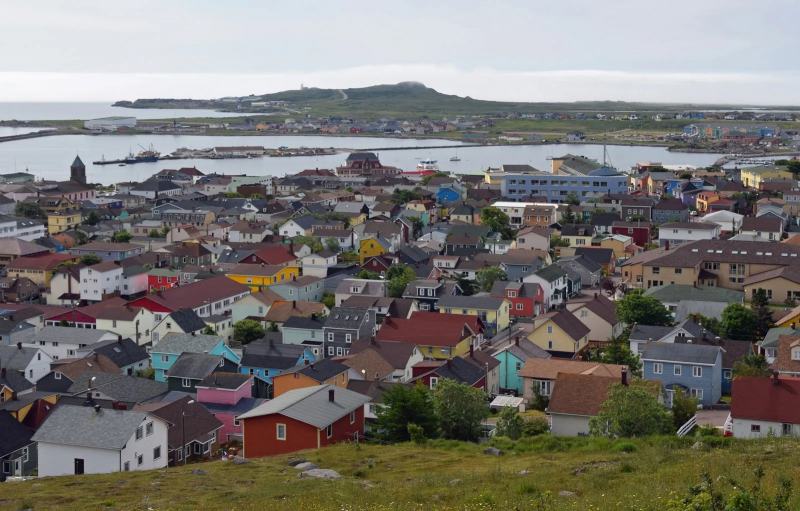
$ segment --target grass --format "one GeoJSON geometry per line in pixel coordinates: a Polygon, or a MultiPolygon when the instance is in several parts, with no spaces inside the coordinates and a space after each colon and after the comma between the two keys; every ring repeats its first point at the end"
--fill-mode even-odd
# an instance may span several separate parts
{"type": "MultiPolygon", "coordinates": [[[[171,509],[370,510],[464,510],[503,509],[526,510],[660,510],[669,500],[685,495],[689,487],[697,483],[705,470],[715,478],[726,475],[749,487],[755,466],[763,466],[767,473],[763,482],[769,494],[773,492],[781,475],[800,481],[800,466],[795,462],[799,440],[771,439],[749,442],[718,438],[703,438],[704,448],[691,449],[695,439],[660,438],[615,441],[595,438],[564,439],[545,436],[515,442],[499,438],[494,443],[505,452],[500,458],[483,454],[483,446],[450,441],[435,441],[423,446],[405,444],[392,446],[344,445],[299,454],[323,468],[334,468],[344,477],[337,481],[299,479],[297,470],[287,465],[288,456],[257,460],[241,465],[218,461],[156,471],[92,476],[53,478],[0,485],[0,509],[72,509],[163,510],[171,509]],[[573,492],[573,496],[559,496],[560,491],[573,492]],[[192,469],[202,469],[206,473],[194,475],[192,469]]],[[[791,508],[800,509],[800,498],[796,494],[791,508]]]]}

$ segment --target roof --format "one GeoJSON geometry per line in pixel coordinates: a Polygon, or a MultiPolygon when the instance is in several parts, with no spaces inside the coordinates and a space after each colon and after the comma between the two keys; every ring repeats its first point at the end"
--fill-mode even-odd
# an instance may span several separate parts
{"type": "Polygon", "coordinates": [[[552,264],[536,271],[534,274],[548,282],[553,282],[560,278],[566,276],[566,272],[561,268],[558,265],[552,264]]]}
{"type": "Polygon", "coordinates": [[[49,253],[37,256],[23,256],[15,259],[7,264],[7,270],[52,270],[65,261],[76,259],[71,255],[62,253],[58,254],[49,253]]]}
{"type": "Polygon", "coordinates": [[[752,217],[748,216],[743,218],[740,227],[741,231],[753,231],[776,232],[782,231],[783,223],[781,219],[772,215],[764,215],[757,217],[752,217]]]}
{"type": "Polygon", "coordinates": [[[196,385],[197,387],[233,390],[237,389],[252,379],[251,375],[239,373],[218,371],[207,376],[196,385]]]}
{"type": "Polygon", "coordinates": [[[283,329],[288,328],[315,330],[321,330],[325,322],[315,317],[292,316],[285,321],[282,326],[283,329]]]}
{"type": "Polygon", "coordinates": [[[0,238],[0,254],[8,255],[12,255],[16,257],[23,256],[45,252],[49,252],[47,248],[18,238],[0,238]]]}
{"type": "Polygon", "coordinates": [[[136,363],[143,360],[149,359],[149,355],[144,347],[140,346],[131,339],[127,338],[126,339],[110,340],[102,341],[91,346],[90,349],[95,353],[103,355],[107,357],[120,368],[136,363]]]}
{"type": "Polygon", "coordinates": [[[213,302],[236,295],[249,292],[249,287],[243,284],[238,283],[224,276],[219,276],[202,280],[183,286],[174,287],[159,293],[153,293],[129,303],[135,304],[138,300],[150,300],[171,310],[176,310],[186,308],[192,308],[200,306],[205,302],[213,302]]]}
{"type": "Polygon", "coordinates": [[[467,337],[478,333],[483,330],[478,316],[430,312],[414,311],[409,319],[389,317],[385,319],[381,328],[376,335],[376,341],[396,341],[426,346],[441,346],[454,347],[467,337]]]}
{"type": "Polygon", "coordinates": [[[661,224],[658,229],[679,229],[702,230],[714,230],[719,229],[719,224],[714,223],[704,222],[699,221],[697,222],[672,222],[661,224]]]}
{"type": "Polygon", "coordinates": [[[772,365],[772,369],[781,372],[796,373],[800,373],[800,361],[792,359],[792,351],[800,345],[800,336],[790,334],[788,335],[781,335],[778,337],[776,357],[772,365]]]}
{"type": "Polygon", "coordinates": [[[800,378],[786,377],[771,377],[739,376],[733,380],[732,393],[733,397],[730,414],[733,419],[746,419],[791,424],[800,424],[800,378]]]}
{"type": "Polygon", "coordinates": [[[348,370],[347,366],[333,359],[326,358],[315,362],[296,366],[285,372],[285,374],[294,373],[302,374],[319,382],[323,382],[331,378],[348,370]]]}
{"type": "Polygon", "coordinates": [[[146,401],[165,394],[168,390],[167,384],[149,379],[115,373],[105,373],[94,371],[86,371],[75,378],[73,384],[68,388],[68,393],[73,394],[85,393],[90,387],[108,396],[115,401],[130,402],[137,403],[146,401]]]}
{"type": "Polygon", "coordinates": [[[457,381],[472,386],[479,382],[486,377],[486,369],[461,357],[456,357],[443,361],[422,361],[414,367],[433,366],[431,370],[419,375],[413,379],[418,380],[433,374],[441,378],[445,378],[457,381]]]}
{"type": "Polygon", "coordinates": [[[81,344],[92,345],[108,338],[112,336],[116,338],[114,334],[105,330],[55,326],[45,326],[37,334],[36,338],[46,339],[50,341],[55,341],[67,344],[81,344]]]}
{"type": "MultiPolygon", "coordinates": [[[[554,323],[571,338],[574,340],[578,340],[588,335],[591,330],[585,325],[572,313],[566,310],[562,310],[550,316],[549,320],[554,323]]],[[[543,326],[546,323],[543,323],[533,331],[534,332],[543,326]]]]}
{"type": "Polygon", "coordinates": [[[567,373],[559,373],[555,380],[547,409],[551,413],[586,416],[594,416],[598,414],[603,404],[607,399],[612,385],[618,383],[621,379],[603,376],[567,373]]]}
{"type": "Polygon", "coordinates": [[[289,344],[284,344],[265,339],[260,339],[243,346],[241,365],[248,367],[264,368],[284,370],[295,367],[307,348],[301,345],[289,344]]]}
{"type": "MultiPolygon", "coordinates": [[[[369,380],[381,380],[394,373],[395,367],[383,358],[377,350],[368,348],[355,353],[351,352],[348,356],[341,359],[341,362],[355,372],[362,374],[363,378],[369,380]]],[[[399,345],[404,343],[395,343],[399,345]]]]}
{"type": "Polygon", "coordinates": [[[615,303],[604,296],[600,294],[596,294],[594,298],[583,303],[577,308],[585,307],[597,315],[611,325],[616,325],[619,321],[617,316],[615,303]]]}
{"type": "Polygon", "coordinates": [[[383,402],[383,395],[388,391],[398,385],[403,385],[402,383],[368,380],[356,380],[353,379],[349,380],[347,389],[369,397],[372,403],[379,403],[383,402]]]}
{"type": "Polygon", "coordinates": [[[167,353],[180,354],[185,352],[200,353],[206,353],[212,350],[216,346],[224,341],[222,337],[215,335],[180,333],[172,332],[165,335],[151,350],[152,353],[167,353]]]}
{"type": "Polygon", "coordinates": [[[3,433],[0,437],[0,458],[32,443],[31,438],[34,432],[19,422],[7,411],[0,411],[0,429],[3,433]]]}
{"type": "Polygon", "coordinates": [[[326,318],[324,326],[328,328],[353,328],[357,329],[365,320],[369,321],[371,318],[369,310],[360,308],[334,307],[326,318]]]}
{"type": "Polygon", "coordinates": [[[282,323],[295,316],[311,316],[315,314],[320,315],[325,313],[327,309],[325,305],[319,302],[299,301],[279,301],[273,302],[264,318],[267,321],[282,323]]]}
{"type": "Polygon", "coordinates": [[[20,347],[13,345],[0,345],[0,367],[3,368],[22,371],[27,369],[27,366],[40,350],[38,348],[28,347],[20,347]]]}
{"type": "Polygon", "coordinates": [[[179,327],[185,332],[189,333],[204,329],[206,325],[204,321],[191,309],[179,309],[179,310],[172,312],[169,316],[176,324],[179,327]]]}
{"type": "Polygon", "coordinates": [[[607,364],[596,362],[588,362],[555,358],[529,358],[518,372],[519,376],[540,379],[546,379],[553,380],[557,377],[559,373],[568,373],[612,377],[621,382],[622,371],[624,366],[615,364],[607,364]]]}
{"type": "Polygon", "coordinates": [[[648,342],[642,349],[641,356],[642,360],[671,361],[700,364],[711,365],[715,364],[717,357],[721,352],[721,348],[717,346],[713,346],[696,344],[672,343],[648,342]]]}
{"type": "Polygon", "coordinates": [[[144,248],[140,245],[130,243],[94,241],[83,245],[76,246],[71,249],[82,252],[108,252],[141,250],[144,248]]]}
{"type": "Polygon", "coordinates": [[[644,296],[651,296],[664,303],[669,303],[678,302],[683,300],[696,301],[736,303],[742,303],[744,292],[727,289],[717,286],[697,286],[673,284],[651,287],[644,291],[644,296]]]}
{"type": "Polygon", "coordinates": [[[488,295],[473,295],[469,296],[453,295],[447,295],[441,297],[438,302],[440,308],[453,308],[457,309],[462,308],[484,309],[491,310],[497,310],[501,308],[506,299],[488,295]]]}
{"type": "Polygon", "coordinates": [[[214,371],[222,362],[222,357],[217,355],[211,355],[204,353],[196,353],[184,352],[179,355],[177,359],[167,372],[167,377],[184,378],[202,380],[214,371]]]}
{"type": "Polygon", "coordinates": [[[161,402],[150,405],[143,405],[137,408],[147,410],[154,416],[158,417],[170,424],[179,425],[182,427],[169,427],[168,432],[168,444],[170,448],[178,448],[185,443],[195,440],[202,441],[209,440],[213,433],[223,426],[222,422],[218,419],[200,403],[191,402],[191,396],[186,396],[168,403],[161,402]],[[191,420],[182,420],[184,415],[191,420]]]}
{"type": "Polygon", "coordinates": [[[239,416],[238,420],[275,414],[279,414],[313,426],[321,429],[333,423],[369,402],[370,398],[362,394],[331,385],[320,385],[311,387],[291,390],[275,398],[260,405],[254,409],[239,416]],[[329,397],[329,392],[333,392],[333,402],[329,397]]]}
{"type": "Polygon", "coordinates": [[[782,278],[795,283],[800,283],[800,267],[796,266],[784,266],[781,267],[755,274],[745,278],[744,285],[748,285],[776,278],[782,278]]]}
{"type": "Polygon", "coordinates": [[[371,351],[377,354],[392,367],[395,369],[404,369],[408,363],[408,361],[416,349],[415,345],[406,342],[390,341],[373,339],[368,341],[358,341],[352,344],[349,354],[357,354],[363,351],[371,351]]]}
{"type": "Polygon", "coordinates": [[[142,422],[151,415],[140,411],[120,410],[79,406],[62,404],[56,407],[34,435],[32,440],[39,442],[101,449],[120,450],[124,448],[142,422]]]}
{"type": "Polygon", "coordinates": [[[659,256],[649,260],[642,261],[645,266],[682,267],[696,266],[705,261],[715,261],[723,263],[742,263],[774,265],[788,265],[797,263],[800,252],[800,247],[772,242],[749,241],[711,240],[701,240],[681,245],[674,249],[659,252],[659,256]]]}

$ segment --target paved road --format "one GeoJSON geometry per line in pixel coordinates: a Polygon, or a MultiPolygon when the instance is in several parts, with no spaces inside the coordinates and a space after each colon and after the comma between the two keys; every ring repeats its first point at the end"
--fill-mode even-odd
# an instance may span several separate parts
{"type": "Polygon", "coordinates": [[[698,426],[710,426],[722,428],[729,414],[729,410],[699,410],[697,413],[697,422],[698,426]]]}

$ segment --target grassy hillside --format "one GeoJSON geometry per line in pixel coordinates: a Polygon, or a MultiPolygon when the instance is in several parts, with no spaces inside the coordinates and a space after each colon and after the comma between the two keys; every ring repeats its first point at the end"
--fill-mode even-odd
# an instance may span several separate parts
{"type": "MultiPolygon", "coordinates": [[[[685,496],[704,471],[717,480],[717,487],[727,492],[730,486],[717,477],[730,476],[748,488],[752,485],[754,467],[763,466],[766,472],[763,484],[771,495],[781,475],[800,482],[800,468],[796,456],[800,441],[777,439],[749,442],[713,438],[700,449],[691,449],[695,439],[659,438],[630,441],[611,441],[603,439],[558,439],[547,436],[516,442],[502,442],[503,456],[484,455],[482,446],[452,442],[434,442],[424,447],[409,444],[393,446],[345,445],[299,454],[322,467],[338,470],[343,476],[339,481],[300,479],[297,470],[287,465],[288,457],[264,459],[240,465],[215,462],[157,471],[98,476],[64,477],[0,485],[0,509],[132,509],[153,510],[186,509],[353,510],[486,510],[493,509],[522,510],[663,510],[670,500],[685,496]],[[572,493],[566,497],[558,494],[563,491],[572,493]],[[193,469],[204,471],[193,475],[193,469]]],[[[791,509],[800,509],[800,500],[796,490],[791,509]]]]}

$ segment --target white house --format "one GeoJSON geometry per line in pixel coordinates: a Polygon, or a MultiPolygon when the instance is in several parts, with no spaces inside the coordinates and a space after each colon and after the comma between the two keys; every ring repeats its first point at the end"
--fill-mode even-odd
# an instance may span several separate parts
{"type": "Polygon", "coordinates": [[[580,374],[560,373],[557,377],[549,401],[547,411],[550,423],[551,433],[555,436],[584,436],[590,433],[589,420],[598,414],[602,405],[606,401],[611,385],[620,382],[617,378],[587,374],[580,374]]]}
{"type": "Polygon", "coordinates": [[[770,436],[800,436],[800,378],[779,376],[765,377],[739,376],[733,380],[731,412],[725,427],[735,438],[762,438],[770,436]]]}
{"type": "Polygon", "coordinates": [[[72,267],[65,267],[55,272],[51,279],[49,289],[46,295],[46,303],[49,305],[66,305],[77,304],[80,299],[80,286],[79,269],[72,267]]]}
{"type": "Polygon", "coordinates": [[[747,217],[743,218],[740,228],[739,236],[744,236],[751,237],[753,241],[778,241],[782,239],[784,228],[784,224],[782,218],[769,213],[756,217],[747,217]]]}
{"type": "Polygon", "coordinates": [[[568,292],[567,273],[557,265],[552,264],[523,277],[523,282],[539,284],[543,290],[545,310],[549,310],[551,307],[559,305],[566,300],[568,292]]]}
{"type": "Polygon", "coordinates": [[[26,241],[32,241],[47,236],[47,227],[40,221],[22,218],[18,218],[16,221],[17,225],[14,237],[26,241]]]}
{"type": "Polygon", "coordinates": [[[328,269],[337,264],[337,254],[329,250],[324,250],[318,253],[308,255],[300,259],[303,275],[313,276],[323,278],[327,277],[328,269]]]}
{"type": "Polygon", "coordinates": [[[54,409],[31,439],[37,442],[38,452],[38,476],[51,476],[93,474],[146,470],[164,468],[168,463],[168,445],[167,440],[169,424],[164,420],[145,412],[63,404],[54,409]]]}
{"type": "Polygon", "coordinates": [[[142,266],[129,266],[124,268],[123,269],[121,283],[119,289],[121,296],[129,296],[144,292],[148,290],[148,270],[142,266]]]}
{"type": "Polygon", "coordinates": [[[231,242],[250,243],[259,243],[263,241],[266,236],[273,234],[273,232],[269,229],[267,224],[263,224],[255,222],[250,222],[242,221],[229,228],[228,235],[228,240],[231,242]]]}
{"type": "Polygon", "coordinates": [[[310,228],[306,229],[293,219],[290,219],[279,227],[279,235],[287,237],[293,237],[310,234],[310,228]]]}
{"type": "Polygon", "coordinates": [[[123,268],[111,261],[107,261],[87,267],[81,268],[80,273],[80,286],[79,290],[81,300],[100,301],[119,290],[123,279],[123,268]]]}
{"type": "Polygon", "coordinates": [[[0,344],[0,371],[15,371],[24,376],[26,380],[32,383],[36,383],[42,377],[49,373],[52,359],[48,354],[37,348],[20,344],[8,346],[0,344]]]}
{"type": "Polygon", "coordinates": [[[707,214],[701,217],[695,217],[694,221],[708,223],[716,223],[720,228],[720,232],[737,232],[745,215],[723,210],[707,214]]]}
{"type": "Polygon", "coordinates": [[[658,237],[660,246],[665,247],[675,247],[687,243],[702,240],[718,239],[720,234],[720,227],[718,223],[696,222],[671,222],[663,224],[658,227],[658,237]]]}
{"type": "Polygon", "coordinates": [[[23,346],[40,349],[55,360],[75,357],[78,350],[98,342],[117,338],[116,334],[104,330],[57,326],[45,326],[28,342],[23,344],[23,346]]]}

